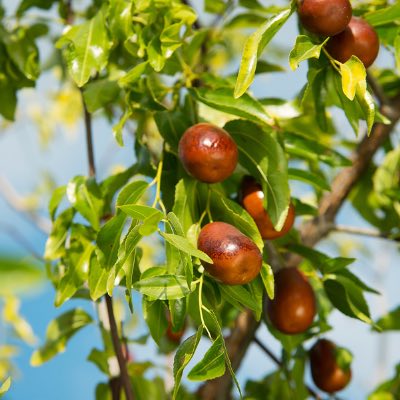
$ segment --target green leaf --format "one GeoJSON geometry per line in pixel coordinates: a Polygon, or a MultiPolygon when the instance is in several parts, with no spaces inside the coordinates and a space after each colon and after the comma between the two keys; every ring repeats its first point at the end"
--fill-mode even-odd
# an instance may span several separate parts
{"type": "Polygon", "coordinates": [[[183,342],[181,343],[176,352],[174,359],[173,371],[174,377],[174,387],[172,397],[173,400],[176,400],[178,393],[183,372],[185,368],[191,360],[196,350],[202,336],[203,329],[200,325],[196,333],[188,338],[183,342]]]}
{"type": "Polygon", "coordinates": [[[71,337],[80,330],[94,321],[91,316],[81,309],[77,308],[66,312],[49,323],[46,333],[46,341],[44,345],[33,353],[30,362],[32,366],[38,366],[49,360],[59,353],[65,350],[66,344],[71,337]]]}
{"type": "Polygon", "coordinates": [[[397,23],[400,18],[400,4],[396,3],[391,6],[389,6],[366,13],[363,17],[373,26],[380,26],[393,23],[397,23]]]}
{"type": "Polygon", "coordinates": [[[183,237],[178,235],[165,233],[160,231],[161,236],[167,241],[175,247],[180,250],[190,255],[208,263],[213,264],[212,259],[208,255],[201,251],[195,248],[187,239],[183,237]]]}
{"type": "Polygon", "coordinates": [[[233,96],[233,92],[231,88],[216,88],[211,89],[205,88],[200,88],[198,89],[190,89],[190,93],[199,101],[213,108],[223,112],[241,117],[257,123],[261,123],[265,125],[272,125],[273,121],[266,111],[262,104],[257,100],[246,93],[239,99],[235,99],[233,96]]]}
{"type": "Polygon", "coordinates": [[[319,58],[322,49],[328,39],[326,39],[323,43],[319,44],[313,43],[310,37],[303,35],[299,35],[296,40],[295,46],[291,51],[289,57],[289,63],[292,70],[296,70],[301,62],[307,60],[311,58],[319,58]]]}
{"type": "Polygon", "coordinates": [[[268,296],[272,301],[274,298],[275,293],[274,276],[272,268],[269,264],[263,262],[262,267],[260,272],[262,280],[268,296]]]}
{"type": "Polygon", "coordinates": [[[71,298],[82,285],[86,279],[89,269],[89,265],[92,253],[95,247],[92,243],[79,243],[79,244],[69,249],[68,256],[71,260],[66,273],[62,278],[57,288],[55,306],[59,307],[67,300],[71,298]]]}
{"type": "Polygon", "coordinates": [[[128,38],[133,34],[132,14],[132,2],[128,0],[109,0],[108,14],[107,18],[109,25],[109,31],[113,37],[117,39],[122,41],[128,38]]]}
{"type": "Polygon", "coordinates": [[[337,346],[335,349],[335,358],[338,365],[342,370],[347,371],[350,369],[353,358],[353,356],[351,352],[345,348],[337,346]]]}
{"type": "Polygon", "coordinates": [[[130,109],[126,109],[120,118],[120,120],[112,127],[112,131],[115,139],[118,145],[122,147],[124,145],[123,136],[123,129],[126,123],[131,116],[132,115],[132,111],[130,109]]]}
{"type": "Polygon", "coordinates": [[[157,216],[158,216],[160,222],[160,220],[165,216],[162,212],[155,208],[149,206],[134,204],[125,204],[127,205],[122,205],[117,207],[126,214],[135,219],[137,219],[143,221],[147,219],[147,218],[151,218],[157,216]]]}
{"type": "Polygon", "coordinates": [[[77,176],[68,183],[66,191],[68,200],[75,209],[92,225],[95,230],[99,230],[100,226],[100,222],[104,205],[102,198],[100,189],[96,182],[93,178],[88,178],[81,176],[77,176]]]}
{"type": "Polygon", "coordinates": [[[343,92],[349,100],[353,100],[357,91],[361,97],[366,93],[366,70],[362,62],[355,56],[351,56],[351,58],[343,64],[340,64],[340,68],[342,79],[342,86],[343,92]]]}
{"type": "Polygon", "coordinates": [[[188,230],[194,223],[198,221],[200,216],[197,203],[197,199],[201,196],[199,192],[203,192],[206,186],[198,181],[190,178],[183,178],[177,183],[175,190],[175,203],[174,201],[173,211],[182,225],[184,234],[186,234],[188,230]]]}
{"type": "Polygon", "coordinates": [[[247,40],[244,47],[238,75],[234,92],[234,97],[238,98],[244,94],[252,83],[254,78],[258,58],[266,46],[279,30],[289,17],[292,11],[291,9],[287,9],[268,20],[265,24],[260,26],[247,40]]]}
{"type": "Polygon", "coordinates": [[[11,386],[11,377],[9,377],[1,384],[0,389],[0,396],[4,395],[10,388],[11,386]]]}
{"type": "Polygon", "coordinates": [[[258,126],[250,122],[241,120],[235,120],[227,123],[224,128],[229,132],[237,144],[239,151],[239,161],[249,172],[253,176],[261,183],[265,196],[264,200],[268,214],[277,231],[281,230],[287,216],[290,199],[290,192],[288,180],[287,161],[285,154],[282,148],[271,132],[268,128],[262,129],[258,126]]]}
{"type": "Polygon", "coordinates": [[[11,85],[9,81],[5,80],[0,80],[0,114],[6,119],[13,122],[17,103],[16,88],[11,85]]]}
{"type": "Polygon", "coordinates": [[[351,280],[345,277],[331,274],[324,277],[324,288],[329,299],[334,306],[345,315],[358,319],[369,324],[373,324],[369,313],[369,309],[364,297],[361,289],[351,280]]]}
{"type": "Polygon", "coordinates": [[[50,199],[48,206],[49,213],[52,221],[54,221],[55,215],[59,206],[59,205],[66,194],[66,185],[59,187],[54,190],[50,199]]]}
{"type": "Polygon", "coordinates": [[[164,275],[142,279],[132,285],[134,289],[147,296],[152,300],[165,300],[178,299],[186,296],[196,287],[193,284],[190,288],[187,284],[186,277],[166,274],[164,275]]]}
{"type": "Polygon", "coordinates": [[[288,173],[289,179],[301,181],[309,184],[320,190],[329,191],[331,190],[330,186],[323,176],[321,176],[306,170],[299,169],[293,168],[289,168],[288,173]]]}
{"type": "Polygon", "coordinates": [[[3,255],[0,259],[0,296],[5,296],[13,294],[30,292],[30,290],[35,289],[43,281],[44,277],[43,270],[38,265],[37,261],[27,259],[10,257],[3,255]]]}
{"type": "Polygon", "coordinates": [[[343,269],[352,264],[355,260],[356,259],[350,258],[339,257],[335,258],[331,258],[327,259],[321,263],[320,262],[318,267],[322,272],[323,274],[334,273],[339,271],[343,269]]]}
{"type": "Polygon", "coordinates": [[[75,213],[72,208],[68,208],[59,215],[53,223],[52,229],[50,234],[46,242],[45,249],[44,258],[50,260],[54,260],[61,257],[65,254],[65,245],[68,234],[68,231],[75,213]]]}
{"type": "MultiPolygon", "coordinates": [[[[242,392],[239,384],[234,371],[232,367],[231,362],[229,358],[228,352],[226,348],[224,340],[222,338],[222,345],[224,352],[226,365],[238,390],[241,400],[243,397],[242,392]]],[[[219,337],[223,338],[223,333],[217,317],[214,311],[210,310],[208,313],[212,319],[219,333],[219,337]]]]}
{"type": "Polygon", "coordinates": [[[37,47],[32,38],[28,36],[28,32],[24,28],[20,28],[11,33],[6,32],[2,29],[0,30],[3,42],[6,47],[9,57],[18,68],[21,73],[29,80],[34,81],[38,78],[40,73],[39,64],[39,55],[37,47]]]}
{"type": "Polygon", "coordinates": [[[225,373],[225,360],[223,338],[222,336],[218,336],[215,340],[212,345],[205,354],[203,358],[200,362],[195,365],[188,375],[188,379],[195,381],[200,381],[209,380],[217,378],[221,376],[225,373]]]}
{"type": "Polygon", "coordinates": [[[148,301],[144,297],[142,301],[143,307],[143,316],[149,328],[150,333],[155,342],[160,346],[160,341],[165,335],[168,324],[166,317],[166,307],[162,301],[148,301]]]}
{"type": "Polygon", "coordinates": [[[380,327],[382,331],[385,331],[400,330],[400,306],[392,310],[380,318],[376,321],[376,325],[380,327]]]}
{"type": "Polygon", "coordinates": [[[91,362],[97,366],[101,372],[102,372],[107,375],[109,374],[109,370],[108,357],[107,353],[105,351],[101,351],[95,348],[93,348],[87,358],[87,360],[91,362]]]}
{"type": "MultiPolygon", "coordinates": [[[[173,244],[168,241],[167,240],[165,244],[166,248],[167,268],[168,273],[174,274],[185,275],[187,279],[187,284],[190,285],[192,281],[193,275],[193,266],[191,256],[187,253],[179,249],[173,244]]],[[[174,234],[181,237],[184,237],[182,225],[181,225],[177,216],[173,213],[168,213],[168,225],[166,225],[166,234],[174,234]]]]}
{"type": "Polygon", "coordinates": [[[100,230],[97,236],[97,245],[99,249],[98,256],[99,261],[102,267],[109,271],[112,268],[116,261],[118,256],[118,252],[120,245],[120,241],[121,235],[125,225],[126,218],[125,214],[121,213],[114,216],[103,225],[100,230]]]}
{"type": "Polygon", "coordinates": [[[71,75],[76,84],[81,87],[87,83],[94,72],[99,72],[106,67],[108,61],[109,51],[111,47],[111,42],[109,41],[104,13],[101,9],[93,18],[81,24],[69,28],[58,41],[55,45],[59,48],[64,48],[63,52],[71,75]]]}
{"type": "Polygon", "coordinates": [[[54,0],[23,0],[18,7],[16,14],[21,17],[28,9],[35,7],[42,9],[49,10],[52,6],[54,4],[54,0]]]}
{"type": "Polygon", "coordinates": [[[128,87],[133,84],[135,83],[141,78],[148,68],[148,61],[146,61],[139,64],[138,64],[130,70],[122,77],[118,80],[118,84],[122,87],[128,87]]]}
{"type": "Polygon", "coordinates": [[[105,294],[107,290],[107,284],[110,274],[110,270],[107,269],[100,264],[97,256],[92,256],[90,261],[88,281],[90,295],[91,299],[95,301],[105,294]]]}
{"type": "Polygon", "coordinates": [[[261,310],[261,304],[258,304],[257,299],[253,298],[252,295],[245,287],[238,285],[233,286],[220,284],[219,288],[223,297],[229,302],[236,307],[240,309],[248,308],[257,313],[261,310]]]}
{"type": "Polygon", "coordinates": [[[118,207],[122,205],[133,204],[139,201],[139,200],[145,192],[148,187],[148,183],[144,181],[135,181],[130,183],[123,187],[117,198],[116,205],[118,207]]]}
{"type": "Polygon", "coordinates": [[[106,79],[102,79],[96,80],[87,84],[84,89],[83,94],[84,100],[88,111],[92,113],[100,109],[113,102],[116,102],[119,94],[120,93],[120,89],[116,81],[104,78],[106,79]]]}
{"type": "Polygon", "coordinates": [[[376,109],[374,101],[371,94],[366,90],[365,91],[358,85],[356,92],[356,98],[361,108],[364,118],[367,123],[367,134],[370,135],[375,120],[376,114],[376,109]]]}

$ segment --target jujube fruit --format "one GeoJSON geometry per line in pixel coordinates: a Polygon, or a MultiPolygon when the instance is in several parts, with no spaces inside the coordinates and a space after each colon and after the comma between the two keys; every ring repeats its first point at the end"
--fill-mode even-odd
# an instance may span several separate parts
{"type": "Polygon", "coordinates": [[[333,342],[325,339],[319,339],[309,351],[311,371],[314,382],[318,388],[328,393],[333,393],[346,387],[351,379],[351,369],[343,370],[337,363],[335,354],[336,346],[333,342]]]}
{"type": "Polygon", "coordinates": [[[349,0],[299,0],[298,5],[298,12],[301,23],[307,30],[313,33],[324,36],[333,36],[343,31],[350,22],[352,15],[352,8],[349,0]]]}
{"type": "Polygon", "coordinates": [[[186,327],[186,321],[183,326],[180,330],[174,331],[171,319],[171,316],[169,312],[167,314],[167,320],[168,324],[167,326],[166,335],[169,340],[170,341],[176,344],[180,343],[185,331],[186,327]]]}
{"type": "Polygon", "coordinates": [[[289,206],[288,214],[281,230],[277,231],[274,227],[268,214],[263,205],[264,194],[261,185],[253,178],[249,176],[245,176],[242,181],[240,191],[240,200],[242,205],[254,220],[259,230],[261,235],[264,240],[272,240],[283,236],[288,233],[294,224],[295,214],[295,209],[292,203],[289,206]]]}
{"type": "Polygon", "coordinates": [[[262,255],[259,249],[253,241],[232,225],[222,222],[213,222],[204,226],[200,232],[198,239],[198,248],[209,256],[213,260],[213,264],[203,263],[206,270],[209,274],[222,283],[230,285],[242,285],[251,281],[259,274],[262,264],[262,255]]]}
{"type": "Polygon", "coordinates": [[[226,179],[232,174],[236,167],[238,160],[238,152],[237,145],[229,134],[224,130],[218,127],[208,123],[199,123],[186,130],[179,142],[179,157],[183,164],[187,172],[195,178],[203,182],[210,183],[220,182],[226,179]]]}
{"type": "Polygon", "coordinates": [[[353,55],[359,58],[367,69],[373,63],[379,54],[379,38],[374,28],[361,18],[353,17],[344,31],[337,35],[329,39],[326,48],[330,55],[339,62],[344,63],[353,55]]]}
{"type": "Polygon", "coordinates": [[[316,304],[314,292],[307,278],[296,268],[284,268],[275,273],[275,296],[273,300],[269,300],[267,306],[267,314],[273,326],[282,333],[289,334],[297,334],[306,331],[312,324],[316,311],[316,304]]]}

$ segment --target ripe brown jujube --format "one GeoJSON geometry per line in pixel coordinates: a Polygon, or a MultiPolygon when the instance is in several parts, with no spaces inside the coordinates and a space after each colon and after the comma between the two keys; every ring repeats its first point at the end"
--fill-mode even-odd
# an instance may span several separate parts
{"type": "Polygon", "coordinates": [[[203,263],[206,270],[209,274],[222,283],[230,285],[242,285],[251,281],[259,274],[262,263],[262,254],[254,242],[232,225],[222,222],[213,222],[204,226],[201,231],[198,238],[198,248],[209,256],[213,260],[213,264],[203,263]]]}
{"type": "Polygon", "coordinates": [[[350,22],[352,15],[352,8],[349,0],[299,0],[298,5],[298,12],[301,23],[307,30],[313,33],[324,36],[333,36],[343,31],[350,22]]]}
{"type": "Polygon", "coordinates": [[[293,204],[290,204],[288,214],[281,230],[277,231],[274,227],[269,216],[264,208],[263,202],[264,196],[261,185],[252,177],[248,176],[245,176],[242,181],[240,189],[240,200],[242,205],[254,220],[259,230],[261,235],[264,240],[272,240],[283,236],[288,233],[294,224],[295,214],[295,210],[293,204]]]}
{"type": "Polygon", "coordinates": [[[183,164],[187,172],[197,179],[203,182],[210,183],[220,182],[228,178],[232,174],[236,167],[238,160],[238,151],[236,143],[226,131],[218,127],[208,123],[199,123],[186,130],[179,142],[179,157],[183,164]]]}
{"type": "Polygon", "coordinates": [[[351,369],[343,370],[337,363],[335,356],[336,345],[331,341],[324,339],[319,339],[309,351],[311,371],[314,382],[318,388],[328,393],[333,393],[343,389],[343,388],[347,386],[351,379],[351,369]]]}
{"type": "Polygon", "coordinates": [[[330,55],[335,59],[342,63],[344,63],[354,55],[358,57],[363,63],[366,69],[373,64],[379,53],[379,38],[374,28],[361,18],[353,17],[344,31],[337,35],[329,39],[326,48],[330,55]]]}
{"type": "Polygon", "coordinates": [[[296,268],[284,268],[275,273],[275,296],[273,300],[269,300],[267,307],[267,314],[273,326],[282,333],[289,334],[297,334],[306,331],[312,324],[316,311],[316,305],[314,292],[307,278],[296,268]]]}

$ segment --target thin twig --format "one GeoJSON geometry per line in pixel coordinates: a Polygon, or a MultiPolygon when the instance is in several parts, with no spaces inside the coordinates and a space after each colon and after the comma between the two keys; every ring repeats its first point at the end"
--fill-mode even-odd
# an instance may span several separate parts
{"type": "Polygon", "coordinates": [[[370,72],[367,71],[367,81],[374,95],[378,101],[379,105],[388,104],[389,100],[385,94],[382,88],[377,82],[370,72]]]}
{"type": "Polygon", "coordinates": [[[380,238],[397,242],[400,242],[400,235],[396,236],[389,232],[382,232],[378,230],[373,229],[350,226],[336,224],[332,224],[331,230],[342,233],[346,233],[376,238],[380,238]]]}
{"type": "Polygon", "coordinates": [[[37,229],[47,235],[51,232],[51,223],[48,219],[41,216],[29,209],[26,205],[22,197],[16,192],[14,188],[5,177],[0,175],[0,195],[6,202],[9,206],[17,212],[23,217],[37,229]]]}
{"type": "MultiPolygon", "coordinates": [[[[134,400],[131,383],[130,380],[126,365],[126,360],[123,354],[121,342],[119,335],[114,312],[112,298],[107,293],[105,296],[111,336],[115,354],[117,358],[120,372],[121,383],[126,396],[126,400],[134,400]]],[[[82,92],[81,93],[82,101],[84,109],[84,114],[86,137],[87,150],[88,162],[89,176],[95,178],[96,174],[92,133],[92,122],[91,115],[88,111],[85,104],[82,92]]]]}
{"type": "MultiPolygon", "coordinates": [[[[257,337],[254,337],[253,341],[267,354],[269,358],[273,360],[275,364],[276,364],[280,367],[284,366],[283,365],[282,361],[277,358],[257,337]]],[[[306,387],[311,396],[318,400],[320,400],[321,399],[318,393],[315,392],[312,388],[307,385],[306,386],[306,387]]]]}
{"type": "Polygon", "coordinates": [[[108,313],[111,337],[113,345],[118,362],[120,369],[120,373],[121,383],[123,387],[126,396],[126,400],[134,400],[132,388],[129,376],[126,366],[126,361],[122,351],[122,349],[115,318],[112,299],[109,295],[105,295],[106,304],[108,313]]]}
{"type": "Polygon", "coordinates": [[[22,234],[14,227],[8,224],[6,224],[0,223],[0,230],[7,234],[17,243],[29,252],[34,257],[38,260],[42,262],[44,261],[42,256],[38,253],[36,252],[32,246],[22,234]]]}

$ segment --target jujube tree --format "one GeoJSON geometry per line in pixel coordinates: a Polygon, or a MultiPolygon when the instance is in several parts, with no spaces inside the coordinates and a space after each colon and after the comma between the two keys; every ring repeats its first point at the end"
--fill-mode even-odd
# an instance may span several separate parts
{"type": "MultiPolygon", "coordinates": [[[[346,202],[374,228],[366,233],[392,241],[400,238],[400,147],[393,134],[400,115],[400,34],[398,23],[400,4],[387,1],[310,0],[262,2],[255,0],[206,0],[204,6],[176,0],[93,0],[83,5],[72,0],[22,0],[12,17],[1,7],[0,68],[0,114],[11,122],[15,117],[18,91],[33,86],[45,67],[61,69],[60,81],[68,84],[81,101],[87,149],[78,149],[88,160],[88,169],[53,190],[48,209],[52,225],[42,259],[55,290],[55,305],[60,308],[60,317],[50,322],[44,344],[33,353],[31,363],[36,367],[56,356],[66,345],[69,338],[97,319],[94,314],[78,308],[63,312],[63,305],[76,297],[95,304],[104,348],[88,350],[89,358],[106,376],[96,389],[95,399],[153,399],[226,399],[232,396],[256,399],[292,399],[321,398],[317,391],[333,393],[346,387],[358,371],[351,370],[351,352],[329,340],[333,309],[369,325],[376,331],[399,329],[397,309],[380,318],[371,317],[364,293],[377,293],[350,270],[353,259],[338,254],[334,258],[314,248],[333,231],[367,234],[354,228],[338,227],[335,217],[346,202]],[[270,63],[271,39],[287,26],[289,19],[297,19],[299,33],[288,56],[292,71],[306,63],[307,73],[303,89],[288,101],[265,88],[265,98],[255,97],[251,85],[260,75],[282,71],[283,65],[270,63]],[[150,338],[162,353],[174,352],[173,389],[158,379],[149,379],[145,373],[154,366],[139,364],[129,350],[131,338],[115,311],[115,301],[123,302],[130,312],[144,315],[150,338]],[[107,176],[96,175],[96,137],[91,121],[98,116],[105,117],[110,133],[121,147],[128,134],[134,137],[131,165],[107,176]],[[261,380],[240,385],[235,374],[254,340],[276,364],[276,369],[261,380]],[[267,342],[254,336],[263,324],[282,345],[282,356],[272,355],[267,342]],[[46,39],[52,50],[51,62],[39,63],[38,39],[46,39]],[[382,68],[372,65],[383,45],[396,68],[382,68]],[[313,195],[307,200],[291,191],[294,180],[307,184],[313,195]],[[203,358],[186,370],[202,339],[208,346],[203,358]],[[200,20],[194,8],[215,16],[208,25],[200,20]],[[344,117],[355,134],[351,139],[342,132],[344,117]],[[141,294],[142,310],[133,308],[133,292],[141,294]],[[182,381],[184,376],[200,383],[193,392],[182,381]],[[112,356],[118,361],[118,372],[108,366],[112,356]],[[309,363],[314,382],[306,380],[305,370],[309,363]],[[232,75],[223,72],[227,65],[237,67],[232,75]],[[41,9],[44,15],[36,21],[33,9],[41,9]],[[149,246],[158,250],[149,255],[149,246]],[[98,311],[103,303],[106,313],[98,311]]],[[[370,399],[399,398],[399,376],[378,387],[370,399]]]]}

